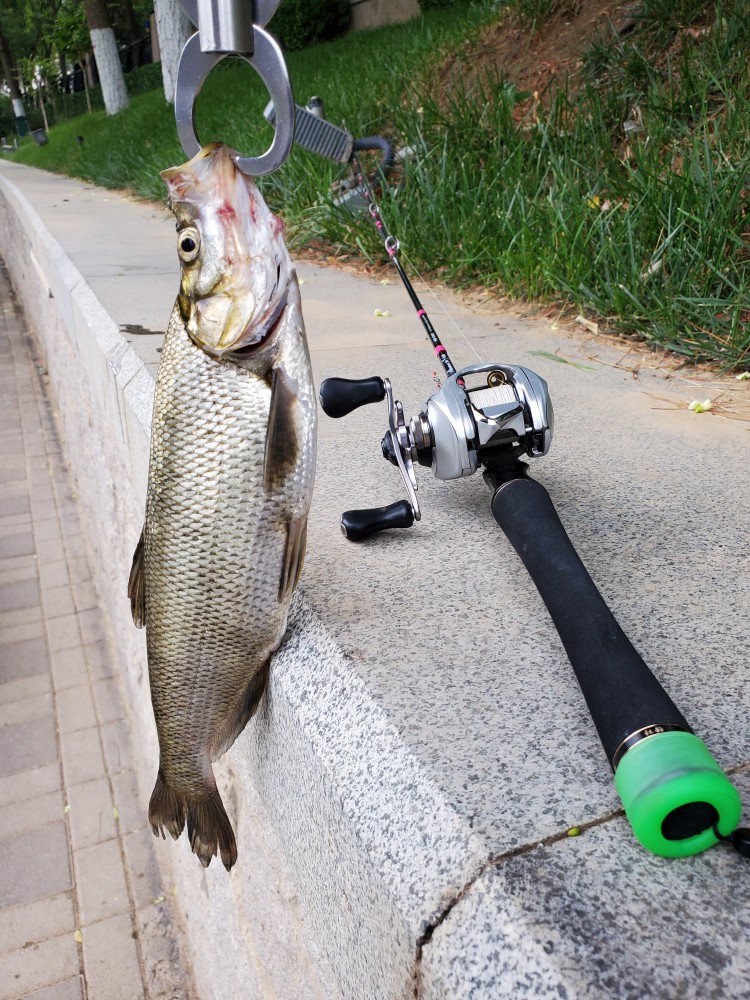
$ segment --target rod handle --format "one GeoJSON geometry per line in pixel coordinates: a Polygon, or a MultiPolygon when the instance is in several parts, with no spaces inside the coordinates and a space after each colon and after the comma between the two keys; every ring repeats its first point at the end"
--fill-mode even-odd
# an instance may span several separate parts
{"type": "Polygon", "coordinates": [[[499,484],[492,499],[493,514],[525,565],[547,607],[565,647],[615,775],[615,784],[637,840],[653,853],[666,857],[693,855],[717,843],[720,836],[728,836],[741,817],[740,796],[702,741],[691,732],[690,727],[621,629],[578,556],[543,485],[523,475],[499,484]]]}
{"type": "Polygon", "coordinates": [[[322,409],[329,416],[335,418],[343,417],[361,406],[383,400],[385,396],[385,386],[382,378],[375,376],[367,378],[354,380],[334,377],[325,379],[321,384],[319,390],[319,396],[322,409]]]}
{"type": "Polygon", "coordinates": [[[523,476],[503,483],[496,489],[492,501],[493,515],[520,557],[545,603],[575,672],[610,763],[615,768],[617,750],[635,733],[657,726],[691,731],[688,724],[624,633],[593,582],[570,540],[544,487],[533,479],[523,476]]]}
{"type": "Polygon", "coordinates": [[[414,522],[414,513],[410,503],[406,500],[401,500],[389,505],[378,508],[354,510],[348,511],[343,514],[341,520],[341,529],[346,538],[352,541],[359,541],[377,532],[392,528],[402,528],[411,527],[414,522]]]}

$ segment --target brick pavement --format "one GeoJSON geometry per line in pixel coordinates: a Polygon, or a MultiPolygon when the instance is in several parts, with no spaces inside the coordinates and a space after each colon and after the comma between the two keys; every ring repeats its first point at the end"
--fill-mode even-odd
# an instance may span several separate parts
{"type": "Polygon", "coordinates": [[[170,893],[157,868],[143,803],[137,797],[128,722],[112,665],[107,617],[99,606],[90,571],[90,558],[45,384],[45,372],[14,301],[5,269],[0,259],[0,854],[4,862],[0,885],[0,1000],[130,1000],[195,997],[180,957],[170,893]]]}

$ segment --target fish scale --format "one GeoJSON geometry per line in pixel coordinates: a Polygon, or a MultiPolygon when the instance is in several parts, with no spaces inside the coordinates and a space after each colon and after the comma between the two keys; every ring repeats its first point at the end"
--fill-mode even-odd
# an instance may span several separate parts
{"type": "Polygon", "coordinates": [[[271,656],[283,639],[291,595],[301,570],[315,467],[316,406],[297,284],[278,225],[251,180],[238,175],[228,148],[215,143],[183,167],[164,172],[178,226],[190,226],[190,247],[200,245],[200,253],[182,259],[181,291],[170,319],[157,376],[144,533],[136,553],[129,587],[136,625],[145,621],[152,700],[160,745],[159,770],[148,813],[154,832],[178,837],[186,823],[192,847],[205,866],[217,852],[228,869],[237,858],[234,834],[217,789],[211,764],[229,747],[254,712],[266,686],[271,656]],[[231,198],[239,205],[229,222],[225,206],[231,198]],[[234,331],[226,319],[239,315],[243,320],[234,331]],[[238,308],[227,309],[227,295],[238,308]]]}

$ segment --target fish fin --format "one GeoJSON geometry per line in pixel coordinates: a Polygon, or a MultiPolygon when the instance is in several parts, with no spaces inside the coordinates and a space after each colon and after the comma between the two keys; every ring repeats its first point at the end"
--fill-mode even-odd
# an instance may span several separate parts
{"type": "Polygon", "coordinates": [[[186,819],[186,804],[185,797],[168,784],[160,767],[150,800],[148,813],[150,825],[155,836],[161,835],[165,840],[165,831],[169,833],[175,841],[179,837],[184,827],[186,819]]]}
{"type": "Polygon", "coordinates": [[[237,847],[233,830],[216,787],[207,785],[205,792],[197,795],[188,795],[169,785],[160,767],[149,805],[149,820],[153,833],[164,838],[166,830],[176,841],[187,823],[188,835],[193,852],[197,855],[203,867],[208,867],[212,858],[218,853],[225,867],[229,871],[237,860],[237,847]]]}
{"type": "Polygon", "coordinates": [[[231,870],[237,859],[237,846],[232,826],[226,812],[218,790],[214,788],[208,795],[190,799],[188,803],[187,824],[189,838],[192,850],[198,857],[204,868],[208,866],[213,857],[218,853],[227,871],[231,870]]]}
{"type": "Polygon", "coordinates": [[[279,585],[278,598],[280,602],[286,599],[296,587],[300,577],[305,557],[307,538],[307,514],[290,521],[287,530],[287,536],[284,557],[279,585]]]}
{"type": "Polygon", "coordinates": [[[262,665],[255,673],[248,684],[243,695],[239,710],[228,729],[227,734],[212,756],[215,761],[224,754],[232,745],[255,713],[267,687],[270,672],[271,656],[262,665]]]}
{"type": "Polygon", "coordinates": [[[289,376],[283,368],[274,368],[272,372],[271,399],[265,445],[263,485],[266,492],[272,493],[281,486],[286,478],[297,464],[300,448],[295,420],[295,410],[298,405],[296,382],[289,376]]]}
{"type": "Polygon", "coordinates": [[[128,594],[131,604],[131,610],[134,623],[138,628],[144,627],[146,620],[145,589],[144,582],[145,577],[144,570],[144,532],[142,532],[134,553],[132,565],[128,583],[128,594]]]}

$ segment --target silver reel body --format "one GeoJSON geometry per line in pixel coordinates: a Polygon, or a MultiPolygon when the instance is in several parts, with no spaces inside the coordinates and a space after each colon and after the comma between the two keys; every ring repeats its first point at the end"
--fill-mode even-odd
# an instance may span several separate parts
{"type": "Polygon", "coordinates": [[[406,421],[402,403],[395,399],[390,381],[376,376],[362,380],[326,379],[319,388],[322,408],[329,416],[342,417],[362,405],[387,399],[389,425],[381,444],[384,457],[399,469],[409,498],[385,508],[347,512],[342,519],[343,530],[351,539],[361,538],[385,528],[409,526],[421,517],[417,493],[416,464],[428,467],[439,480],[453,480],[473,475],[481,465],[491,467],[499,458],[538,457],[546,454],[550,448],[554,424],[553,409],[546,381],[524,366],[489,363],[467,366],[449,377],[441,388],[428,399],[420,413],[406,421]]]}

